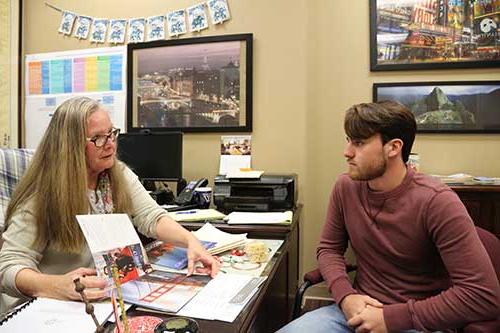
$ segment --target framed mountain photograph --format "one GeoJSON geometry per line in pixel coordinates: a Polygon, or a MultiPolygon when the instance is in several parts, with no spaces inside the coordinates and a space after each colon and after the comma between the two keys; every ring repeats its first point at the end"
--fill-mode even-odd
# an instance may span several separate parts
{"type": "Polygon", "coordinates": [[[373,98],[374,102],[385,100],[396,100],[407,106],[415,116],[417,123],[417,131],[429,133],[500,133],[500,81],[475,81],[469,82],[453,81],[445,82],[413,82],[391,83],[377,83],[373,85],[373,98]]]}

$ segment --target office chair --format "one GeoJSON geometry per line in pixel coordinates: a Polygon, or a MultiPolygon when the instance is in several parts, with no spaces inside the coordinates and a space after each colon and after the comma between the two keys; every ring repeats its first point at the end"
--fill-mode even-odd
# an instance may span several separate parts
{"type": "MultiPolygon", "coordinates": [[[[498,279],[500,283],[500,240],[494,235],[488,231],[476,226],[477,233],[491,260],[498,279]]],[[[301,314],[302,301],[307,288],[323,281],[324,280],[319,269],[317,268],[308,272],[303,276],[304,282],[299,287],[296,293],[295,301],[292,316],[292,320],[298,318],[301,314]]],[[[496,333],[500,332],[500,317],[495,320],[471,323],[458,331],[461,333],[496,333]]],[[[347,273],[356,270],[357,266],[346,262],[346,269],[347,273]]]]}

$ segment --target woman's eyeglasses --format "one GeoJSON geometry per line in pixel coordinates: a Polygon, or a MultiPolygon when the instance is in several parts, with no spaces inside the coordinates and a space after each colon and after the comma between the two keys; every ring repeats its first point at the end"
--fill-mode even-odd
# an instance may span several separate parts
{"type": "Polygon", "coordinates": [[[100,148],[104,146],[108,141],[110,139],[114,142],[118,136],[120,132],[120,128],[112,128],[112,129],[108,134],[102,135],[97,135],[91,138],[86,138],[86,140],[92,142],[96,147],[100,148]]]}

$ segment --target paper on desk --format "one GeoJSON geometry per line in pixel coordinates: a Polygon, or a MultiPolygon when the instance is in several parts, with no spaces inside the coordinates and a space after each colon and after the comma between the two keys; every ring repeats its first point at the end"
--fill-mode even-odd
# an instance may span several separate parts
{"type": "Polygon", "coordinates": [[[172,212],[168,213],[170,217],[179,222],[186,221],[199,221],[218,220],[225,219],[226,215],[214,209],[192,209],[192,210],[172,212]]]}
{"type": "MultiPolygon", "coordinates": [[[[1,325],[1,331],[16,333],[34,332],[41,333],[53,333],[62,332],[83,333],[94,332],[96,328],[91,316],[85,312],[85,304],[81,302],[63,301],[45,298],[38,298],[32,302],[1,325]]],[[[109,301],[104,303],[92,303],[94,307],[94,312],[98,321],[102,324],[112,312],[112,306],[109,301]]]]}
{"type": "Polygon", "coordinates": [[[234,178],[253,179],[257,179],[261,177],[264,172],[265,171],[258,170],[254,170],[243,168],[239,168],[241,169],[232,170],[227,172],[226,177],[227,178],[234,178]]]}
{"type": "Polygon", "coordinates": [[[192,233],[197,237],[197,239],[210,242],[215,242],[216,245],[207,251],[212,254],[217,254],[246,244],[247,237],[247,233],[239,234],[233,234],[222,231],[218,229],[211,224],[207,222],[204,226],[192,233]]]}
{"type": "Polygon", "coordinates": [[[284,212],[233,212],[227,215],[226,219],[228,224],[290,224],[292,220],[293,216],[292,211],[286,211],[284,212]]]}
{"type": "Polygon", "coordinates": [[[254,277],[242,275],[227,274],[219,273],[216,277],[209,282],[196,296],[177,313],[177,315],[202,319],[213,320],[218,320],[228,322],[233,322],[258,289],[258,288],[267,277],[254,277]],[[235,303],[234,299],[239,297],[243,298],[240,303],[235,303]]]}

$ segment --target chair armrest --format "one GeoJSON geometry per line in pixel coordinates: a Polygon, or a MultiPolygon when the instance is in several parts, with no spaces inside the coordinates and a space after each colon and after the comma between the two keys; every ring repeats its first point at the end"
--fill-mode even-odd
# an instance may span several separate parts
{"type": "Polygon", "coordinates": [[[316,284],[323,281],[324,280],[319,269],[317,268],[313,270],[308,272],[304,275],[304,282],[309,282],[311,286],[312,285],[316,284]]]}
{"type": "MultiPolygon", "coordinates": [[[[298,318],[301,313],[302,301],[306,290],[311,286],[318,283],[324,281],[319,268],[317,268],[308,272],[304,275],[304,281],[299,287],[296,292],[294,306],[292,314],[292,320],[298,318]]],[[[346,262],[345,264],[347,273],[354,271],[358,268],[355,264],[350,264],[346,262]]]]}

